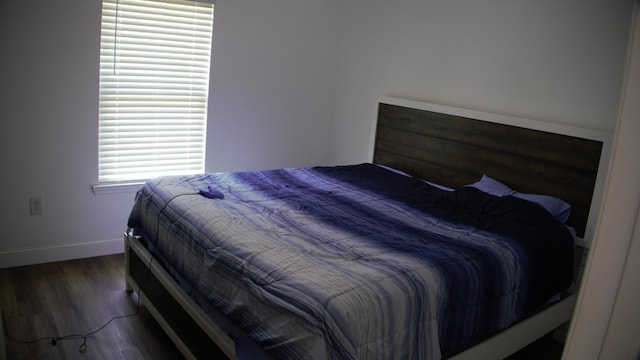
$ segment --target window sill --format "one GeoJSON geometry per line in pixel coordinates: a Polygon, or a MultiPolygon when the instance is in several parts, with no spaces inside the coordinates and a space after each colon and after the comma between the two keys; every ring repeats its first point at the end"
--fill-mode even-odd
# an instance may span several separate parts
{"type": "Polygon", "coordinates": [[[104,183],[92,185],[92,190],[95,195],[102,195],[124,193],[128,193],[135,192],[141,188],[144,184],[144,182],[129,182],[125,183],[104,183]]]}

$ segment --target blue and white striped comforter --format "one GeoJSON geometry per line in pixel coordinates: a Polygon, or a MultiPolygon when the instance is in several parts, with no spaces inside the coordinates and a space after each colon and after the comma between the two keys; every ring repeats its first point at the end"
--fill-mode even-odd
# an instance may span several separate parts
{"type": "Polygon", "coordinates": [[[166,262],[188,293],[228,316],[273,358],[326,359],[439,359],[442,353],[453,351],[512,324],[551,295],[571,284],[572,238],[567,230],[536,206],[516,198],[495,198],[468,187],[452,192],[438,190],[416,179],[402,176],[370,164],[337,167],[324,167],[229,173],[216,173],[185,177],[165,177],[150,181],[139,191],[128,224],[147,239],[156,256],[166,262]],[[198,193],[206,188],[219,191],[223,198],[208,198],[198,193]]]}

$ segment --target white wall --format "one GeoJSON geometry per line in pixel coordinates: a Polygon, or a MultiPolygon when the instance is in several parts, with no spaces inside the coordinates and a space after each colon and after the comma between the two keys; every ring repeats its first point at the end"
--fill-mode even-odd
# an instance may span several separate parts
{"type": "MultiPolygon", "coordinates": [[[[0,206],[0,218],[3,234],[0,238],[0,267],[105,254],[122,251],[122,237],[135,192],[96,196],[89,187],[97,182],[97,136],[98,64],[101,6],[101,0],[31,0],[27,1],[0,1],[0,159],[3,167],[0,185],[4,195],[0,206]],[[29,198],[33,195],[43,196],[44,215],[29,216],[29,198]]],[[[213,81],[210,102],[206,167],[208,171],[309,165],[328,162],[335,70],[335,9],[332,1],[300,0],[277,0],[266,2],[243,0],[218,0],[216,8],[212,66],[213,81]]]]}
{"type": "Polygon", "coordinates": [[[601,216],[596,231],[596,242],[592,249],[574,314],[575,319],[572,323],[564,353],[566,359],[639,359],[640,353],[640,289],[638,285],[640,281],[640,162],[637,157],[640,152],[640,103],[637,98],[640,93],[640,11],[640,2],[636,0],[635,27],[630,53],[620,118],[616,131],[616,137],[601,216]]]}
{"type": "Polygon", "coordinates": [[[334,133],[334,159],[338,164],[366,161],[376,96],[394,96],[443,104],[612,131],[617,118],[629,26],[631,0],[566,0],[562,1],[498,0],[471,1],[467,0],[353,0],[344,2],[340,9],[342,25],[339,48],[340,57],[334,133]]]}
{"type": "Polygon", "coordinates": [[[91,192],[90,186],[97,178],[97,133],[98,63],[100,20],[100,1],[57,0],[53,1],[0,1],[0,90],[0,117],[2,121],[0,139],[2,174],[0,182],[3,195],[0,210],[3,234],[0,240],[0,266],[22,263],[34,254],[39,260],[43,253],[39,251],[29,254],[10,251],[54,247],[43,252],[56,259],[74,249],[54,249],[59,246],[78,243],[103,242],[99,247],[103,250],[117,244],[108,241],[120,238],[127,215],[119,210],[132,203],[132,196],[95,197],[91,192]],[[29,216],[29,199],[33,195],[43,196],[44,214],[39,216],[29,216]]]}
{"type": "Polygon", "coordinates": [[[275,0],[271,1],[219,0],[216,7],[213,53],[212,91],[208,129],[207,171],[224,171],[318,165],[328,163],[330,154],[330,139],[335,89],[336,39],[336,22],[334,0],[275,0]]]}

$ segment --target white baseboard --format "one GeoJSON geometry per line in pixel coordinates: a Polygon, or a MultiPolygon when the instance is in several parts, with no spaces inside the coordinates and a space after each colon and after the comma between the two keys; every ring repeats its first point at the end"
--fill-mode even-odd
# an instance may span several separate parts
{"type": "Polygon", "coordinates": [[[60,261],[99,256],[115,254],[124,252],[124,240],[121,238],[118,239],[56,246],[26,249],[0,252],[0,268],[5,268],[28,265],[60,261]]]}

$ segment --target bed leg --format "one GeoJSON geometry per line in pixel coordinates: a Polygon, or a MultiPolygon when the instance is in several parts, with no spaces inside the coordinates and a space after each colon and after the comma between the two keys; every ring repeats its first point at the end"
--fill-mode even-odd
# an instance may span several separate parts
{"type": "Polygon", "coordinates": [[[129,253],[131,250],[129,242],[129,236],[128,232],[125,232],[124,237],[124,243],[125,265],[125,290],[129,295],[133,292],[133,288],[130,283],[129,281],[130,267],[130,257],[129,253]]]}
{"type": "Polygon", "coordinates": [[[570,322],[568,322],[563,324],[554,330],[552,335],[553,339],[554,339],[563,343],[565,343],[568,333],[570,322]]]}

